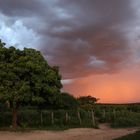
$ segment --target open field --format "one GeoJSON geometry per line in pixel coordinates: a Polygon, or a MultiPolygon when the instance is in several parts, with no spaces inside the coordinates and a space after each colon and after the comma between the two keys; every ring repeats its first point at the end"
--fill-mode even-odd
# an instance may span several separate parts
{"type": "Polygon", "coordinates": [[[100,129],[96,129],[82,128],[71,129],[63,131],[41,131],[23,132],[25,133],[17,132],[5,132],[1,131],[0,134],[0,140],[7,140],[11,139],[16,140],[93,140],[91,139],[98,140],[111,140],[115,138],[116,138],[129,134],[136,132],[139,129],[137,128],[127,128],[115,129],[111,128],[107,125],[106,124],[102,124],[100,127],[100,129]]]}

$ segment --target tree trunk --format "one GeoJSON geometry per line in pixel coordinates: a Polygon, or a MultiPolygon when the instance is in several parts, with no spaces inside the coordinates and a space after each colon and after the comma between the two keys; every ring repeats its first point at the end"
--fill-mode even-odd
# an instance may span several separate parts
{"type": "Polygon", "coordinates": [[[17,127],[17,110],[18,109],[14,108],[12,110],[12,118],[13,116],[12,121],[12,125],[15,130],[17,127]]]}

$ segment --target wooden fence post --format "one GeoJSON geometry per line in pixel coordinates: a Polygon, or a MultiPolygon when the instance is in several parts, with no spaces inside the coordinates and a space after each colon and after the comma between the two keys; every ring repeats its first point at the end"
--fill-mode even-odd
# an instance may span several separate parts
{"type": "Polygon", "coordinates": [[[103,113],[103,117],[105,120],[106,116],[106,112],[104,108],[103,113]]]}
{"type": "Polygon", "coordinates": [[[53,126],[54,123],[54,114],[52,110],[51,115],[51,120],[53,126]]]}
{"type": "Polygon", "coordinates": [[[114,108],[113,112],[113,116],[115,121],[116,115],[116,110],[114,108]]]}
{"type": "Polygon", "coordinates": [[[92,123],[95,128],[95,117],[93,109],[91,112],[92,116],[92,123]]]}
{"type": "Polygon", "coordinates": [[[42,126],[43,124],[43,113],[41,109],[40,114],[40,122],[42,126]]]}
{"type": "Polygon", "coordinates": [[[68,113],[66,111],[65,117],[66,125],[68,121],[69,116],[68,118],[68,113]]]}
{"type": "Polygon", "coordinates": [[[79,110],[77,113],[80,125],[82,124],[80,113],[79,110]]]}

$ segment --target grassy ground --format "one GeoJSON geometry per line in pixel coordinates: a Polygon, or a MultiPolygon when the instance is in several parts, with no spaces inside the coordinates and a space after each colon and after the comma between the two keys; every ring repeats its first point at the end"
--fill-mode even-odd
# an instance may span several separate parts
{"type": "Polygon", "coordinates": [[[120,138],[114,139],[115,140],[140,140],[140,131],[135,132],[134,134],[130,134],[126,136],[124,136],[120,138]]]}

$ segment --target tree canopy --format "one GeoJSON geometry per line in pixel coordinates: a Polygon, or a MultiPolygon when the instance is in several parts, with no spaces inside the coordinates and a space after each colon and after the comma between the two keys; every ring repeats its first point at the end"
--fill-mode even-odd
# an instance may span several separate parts
{"type": "Polygon", "coordinates": [[[82,96],[77,99],[79,102],[80,107],[86,109],[88,109],[93,108],[93,107],[95,104],[99,99],[96,98],[91,96],[82,96]]]}
{"type": "Polygon", "coordinates": [[[61,109],[74,109],[78,108],[78,104],[79,106],[77,99],[73,96],[66,92],[62,92],[62,93],[57,95],[57,98],[54,104],[54,107],[58,109],[58,108],[61,109]]]}
{"type": "Polygon", "coordinates": [[[60,76],[58,67],[53,67],[49,66],[47,62],[42,55],[41,52],[34,49],[29,48],[31,49],[24,48],[24,50],[19,50],[12,46],[13,47],[6,48],[4,42],[3,44],[1,40],[0,42],[0,100],[4,102],[8,101],[11,109],[12,109],[13,113],[13,124],[15,128],[16,126],[16,112],[19,106],[25,104],[42,104],[42,103],[51,101],[52,100],[48,98],[53,94],[58,93],[60,93],[60,88],[62,87],[61,80],[61,76],[60,76]]]}

